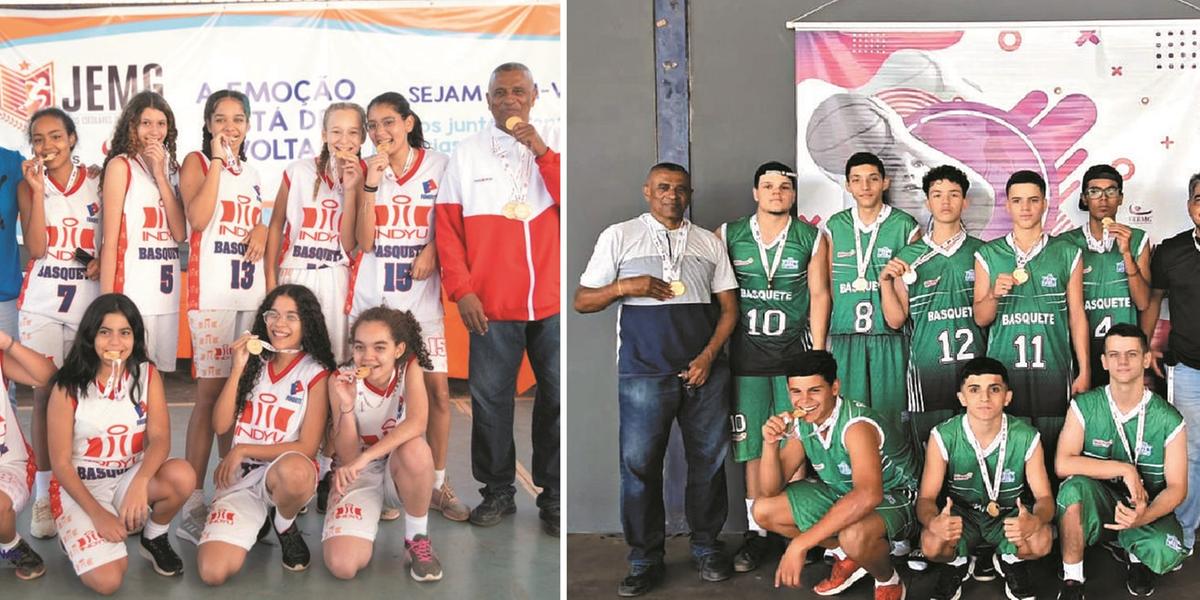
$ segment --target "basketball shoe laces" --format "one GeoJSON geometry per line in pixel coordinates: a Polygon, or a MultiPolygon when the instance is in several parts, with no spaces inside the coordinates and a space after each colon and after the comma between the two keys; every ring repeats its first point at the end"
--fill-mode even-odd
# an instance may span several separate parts
{"type": "Polygon", "coordinates": [[[422,539],[414,540],[410,543],[410,549],[420,562],[429,562],[433,560],[433,551],[431,543],[427,537],[422,537],[422,539]]]}

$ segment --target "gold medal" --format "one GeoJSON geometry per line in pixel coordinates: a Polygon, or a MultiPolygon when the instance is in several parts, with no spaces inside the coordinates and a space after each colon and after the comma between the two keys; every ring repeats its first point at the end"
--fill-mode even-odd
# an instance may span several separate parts
{"type": "Polygon", "coordinates": [[[852,290],[859,292],[866,291],[868,288],[868,284],[867,280],[863,277],[858,277],[853,281],[852,286],[852,290]]]}
{"type": "Polygon", "coordinates": [[[1000,513],[1000,507],[996,501],[990,501],[986,507],[986,511],[988,515],[994,518],[999,517],[1000,513]]]}
{"type": "Polygon", "coordinates": [[[516,203],[510,201],[503,206],[501,211],[503,216],[508,219],[512,220],[516,219],[515,209],[516,203]]]}
{"type": "Polygon", "coordinates": [[[1026,282],[1029,278],[1029,274],[1027,270],[1022,267],[1014,270],[1011,274],[1017,285],[1020,285],[1026,282]]]}
{"type": "Polygon", "coordinates": [[[369,374],[371,369],[368,367],[358,367],[355,372],[355,377],[358,379],[365,379],[369,374]]]}
{"type": "Polygon", "coordinates": [[[505,122],[505,128],[510,132],[518,125],[524,122],[522,118],[514,115],[509,117],[505,122]]]}
{"type": "Polygon", "coordinates": [[[532,210],[528,204],[524,203],[517,203],[514,208],[513,212],[515,219],[523,221],[528,220],[532,214],[532,210]]]}
{"type": "Polygon", "coordinates": [[[1102,227],[1106,229],[1112,224],[1115,222],[1113,218],[1109,217],[1106,217],[1102,219],[1101,224],[1102,222],[1102,227]]]}
{"type": "Polygon", "coordinates": [[[250,354],[255,355],[260,355],[263,351],[264,347],[261,340],[255,339],[249,339],[246,344],[246,349],[250,354]]]}
{"type": "Polygon", "coordinates": [[[103,359],[111,361],[115,361],[120,359],[120,351],[106,351],[103,355],[103,359]]]}
{"type": "Polygon", "coordinates": [[[670,288],[675,297],[679,297],[683,295],[686,291],[686,287],[684,283],[680,280],[675,280],[670,283],[670,288]]]}
{"type": "Polygon", "coordinates": [[[902,280],[905,284],[910,286],[917,282],[917,275],[915,269],[911,269],[902,274],[902,280]]]}

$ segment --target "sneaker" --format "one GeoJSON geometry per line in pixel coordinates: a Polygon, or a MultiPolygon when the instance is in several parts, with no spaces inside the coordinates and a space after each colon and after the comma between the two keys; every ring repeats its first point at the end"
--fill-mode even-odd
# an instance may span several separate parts
{"type": "MultiPolygon", "coordinates": [[[[923,552],[920,548],[913,548],[907,556],[907,565],[909,569],[915,572],[925,572],[929,567],[929,563],[923,552]]],[[[965,563],[962,567],[965,569],[969,568],[969,564],[965,563]]]]}
{"type": "Polygon", "coordinates": [[[1126,583],[1127,588],[1130,594],[1136,596],[1149,596],[1153,594],[1155,590],[1154,585],[1154,576],[1146,565],[1142,563],[1129,563],[1128,568],[1126,583]]]}
{"type": "MultiPolygon", "coordinates": [[[[825,549],[819,546],[817,546],[812,548],[806,553],[804,561],[805,566],[819,562],[822,562],[824,557],[825,549]]],[[[784,545],[786,546],[786,541],[784,545]]]]}
{"type": "Polygon", "coordinates": [[[30,580],[35,579],[43,575],[46,569],[42,559],[28,544],[25,540],[21,539],[15,547],[7,551],[0,551],[0,557],[14,566],[16,576],[22,580],[30,580]]]}
{"type": "Polygon", "coordinates": [[[317,495],[316,508],[318,513],[323,514],[327,511],[329,494],[332,486],[332,482],[333,472],[331,471],[319,480],[317,487],[317,495]]]}
{"type": "Polygon", "coordinates": [[[260,542],[267,537],[271,530],[273,523],[275,512],[275,507],[271,506],[269,509],[265,519],[257,534],[255,543],[260,542]]]}
{"type": "Polygon", "coordinates": [[[965,563],[959,566],[954,566],[947,564],[938,565],[938,578],[930,600],[959,600],[962,590],[962,582],[969,577],[969,563],[965,563]]]}
{"type": "Polygon", "coordinates": [[[890,541],[890,554],[894,557],[901,557],[909,555],[912,550],[911,544],[907,540],[901,539],[901,540],[890,541]]]}
{"type": "Polygon", "coordinates": [[[692,563],[699,573],[700,579],[705,582],[715,583],[729,579],[732,575],[733,571],[733,567],[731,559],[724,553],[718,550],[698,557],[693,556],[692,563]]]}
{"type": "Polygon", "coordinates": [[[970,560],[971,568],[971,573],[975,581],[982,582],[987,582],[995,580],[997,575],[994,565],[993,554],[989,553],[980,555],[973,555],[970,560]]]}
{"type": "Polygon", "coordinates": [[[50,498],[48,496],[36,499],[33,506],[30,530],[30,534],[36,538],[43,539],[48,539],[53,537],[57,534],[57,530],[50,504],[50,498]]]}
{"type": "Polygon", "coordinates": [[[834,553],[833,549],[824,549],[822,557],[822,562],[827,565],[832,566],[837,560],[836,556],[834,553]]]}
{"type": "Polygon", "coordinates": [[[410,574],[414,580],[421,582],[426,581],[436,581],[441,579],[443,575],[442,568],[435,552],[427,536],[419,533],[411,540],[404,540],[410,564],[410,574]]]}
{"type": "Polygon", "coordinates": [[[665,569],[661,563],[646,565],[632,565],[627,575],[619,584],[617,594],[622,597],[633,597],[642,595],[648,592],[658,585],[664,579],[665,569]]]}
{"type": "Polygon", "coordinates": [[[208,507],[203,501],[203,494],[198,491],[192,494],[185,503],[181,510],[181,519],[175,535],[180,539],[198,546],[208,515],[208,507]]]}
{"type": "Polygon", "coordinates": [[[875,600],[904,600],[906,597],[906,587],[902,580],[896,584],[884,585],[876,585],[874,596],[875,600]]]}
{"type": "Polygon", "coordinates": [[[379,520],[387,522],[398,520],[402,515],[402,511],[398,508],[385,506],[381,511],[379,520]]]}
{"type": "Polygon", "coordinates": [[[1068,579],[1062,582],[1057,598],[1060,600],[1085,600],[1084,587],[1084,583],[1076,580],[1068,579]]]}
{"type": "Polygon", "coordinates": [[[458,499],[452,487],[445,481],[441,487],[433,490],[432,495],[430,508],[439,512],[448,520],[460,522],[466,521],[469,519],[471,511],[467,505],[458,499]]]}
{"type": "Polygon", "coordinates": [[[1029,571],[1028,563],[1021,561],[1010,564],[1003,562],[999,555],[993,554],[994,569],[1004,578],[1006,596],[1011,600],[1036,600],[1036,595],[1029,571]]]}
{"type": "Polygon", "coordinates": [[[291,526],[284,532],[276,532],[279,541],[282,554],[282,563],[285,568],[292,571],[301,571],[306,569],[310,562],[310,551],[299,530],[297,525],[294,521],[291,526]]]}
{"type": "Polygon", "coordinates": [[[165,533],[149,540],[143,535],[139,535],[140,543],[139,553],[151,562],[154,570],[162,576],[174,576],[183,573],[183,563],[181,559],[171,546],[169,542],[169,535],[165,533]]]}
{"type": "Polygon", "coordinates": [[[850,558],[835,560],[829,577],[814,586],[813,591],[817,594],[823,596],[836,595],[847,589],[859,580],[868,575],[867,571],[850,558]]]}
{"type": "Polygon", "coordinates": [[[513,514],[517,511],[512,493],[490,493],[483,491],[483,501],[471,511],[469,517],[470,522],[478,526],[493,526],[501,522],[504,516],[513,514]]]}
{"type": "Polygon", "coordinates": [[[1110,540],[1102,543],[1102,545],[1118,563],[1125,565],[1129,564],[1128,554],[1122,546],[1118,542],[1110,540]]]}
{"type": "Polygon", "coordinates": [[[772,544],[768,538],[753,531],[747,531],[744,536],[744,542],[733,557],[733,571],[740,573],[755,571],[770,551],[772,544]]]}
{"type": "Polygon", "coordinates": [[[559,537],[561,524],[560,511],[559,505],[555,505],[544,507],[539,510],[539,518],[544,532],[553,537],[559,537]]]}

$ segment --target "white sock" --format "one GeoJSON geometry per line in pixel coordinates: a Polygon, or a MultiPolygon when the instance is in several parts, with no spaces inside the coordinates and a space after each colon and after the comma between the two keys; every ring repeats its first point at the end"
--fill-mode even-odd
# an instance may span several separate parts
{"type": "Polygon", "coordinates": [[[1010,554],[1006,553],[1001,555],[1001,559],[1004,563],[1009,564],[1015,564],[1022,561],[1014,554],[1010,554]]]}
{"type": "Polygon", "coordinates": [[[168,532],[170,522],[161,525],[155,522],[151,519],[148,519],[145,524],[142,535],[145,539],[149,540],[154,539],[168,532]]]}
{"type": "Polygon", "coordinates": [[[48,496],[49,486],[52,475],[52,471],[37,471],[35,479],[35,500],[47,497],[48,496]]]}
{"type": "Polygon", "coordinates": [[[1139,560],[1135,555],[1131,553],[1127,553],[1128,558],[1130,562],[1131,563],[1136,564],[1140,564],[1142,561],[1139,560]]]}
{"type": "Polygon", "coordinates": [[[436,490],[441,489],[445,482],[445,469],[434,469],[435,479],[433,487],[436,490]]]}
{"type": "Polygon", "coordinates": [[[752,506],[755,500],[751,498],[745,498],[746,510],[746,516],[749,530],[755,532],[760,536],[766,536],[766,532],[756,521],[753,516],[752,506]]]}
{"type": "Polygon", "coordinates": [[[428,514],[418,517],[405,513],[405,539],[410,542],[418,535],[427,535],[427,528],[428,514]]]}
{"type": "Polygon", "coordinates": [[[846,560],[847,556],[840,546],[835,548],[830,551],[837,560],[846,560]]]}
{"type": "Polygon", "coordinates": [[[948,563],[950,566],[959,567],[967,564],[968,560],[968,556],[958,556],[953,560],[948,563]]]}
{"type": "Polygon", "coordinates": [[[278,533],[282,533],[289,529],[294,521],[295,517],[285,519],[277,509],[274,518],[274,527],[278,533]]]}
{"type": "Polygon", "coordinates": [[[17,546],[21,540],[19,533],[14,532],[14,536],[12,540],[6,543],[0,543],[0,551],[4,551],[6,552],[11,550],[17,546]]]}
{"type": "Polygon", "coordinates": [[[1064,576],[1064,580],[1073,580],[1081,582],[1085,581],[1083,570],[1083,561],[1076,563],[1063,563],[1064,576]]]}
{"type": "Polygon", "coordinates": [[[893,568],[893,574],[887,581],[876,580],[875,584],[877,588],[878,587],[890,585],[895,585],[900,583],[900,579],[897,571],[893,568]]]}
{"type": "Polygon", "coordinates": [[[319,473],[318,479],[323,479],[326,474],[330,472],[331,468],[331,458],[323,454],[319,453],[318,457],[319,473]]]}

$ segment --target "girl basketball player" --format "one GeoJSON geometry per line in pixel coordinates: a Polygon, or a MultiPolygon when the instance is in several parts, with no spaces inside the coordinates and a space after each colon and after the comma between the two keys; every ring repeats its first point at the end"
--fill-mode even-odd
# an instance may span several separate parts
{"type": "Polygon", "coordinates": [[[96,299],[85,311],[74,343],[52,382],[54,387],[49,405],[48,433],[54,476],[51,486],[51,501],[62,543],[76,573],[88,588],[103,595],[112,594],[120,587],[128,565],[125,537],[141,527],[140,552],[160,575],[171,576],[183,573],[183,563],[171,546],[166,531],[194,484],[196,474],[182,459],[168,459],[171,442],[167,409],[161,378],[148,356],[144,325],[137,307],[126,295],[108,293],[96,299]]]}
{"type": "MultiPolygon", "coordinates": [[[[100,200],[98,182],[90,178],[73,153],[78,140],[74,120],[57,107],[36,112],[30,120],[28,133],[34,156],[22,165],[24,176],[17,189],[22,231],[31,260],[18,302],[22,343],[27,347],[50,358],[59,367],[73,342],[82,313],[98,294],[99,261],[95,260],[100,230],[100,200]]],[[[34,390],[33,443],[37,466],[35,501],[30,531],[35,537],[52,537],[55,532],[49,501],[50,464],[46,438],[46,407],[51,392],[47,386],[34,390]]]]}
{"type": "Polygon", "coordinates": [[[369,562],[385,497],[395,506],[402,500],[405,514],[405,544],[410,564],[410,575],[418,581],[441,580],[443,571],[430,543],[427,530],[428,510],[434,481],[432,453],[424,438],[428,404],[421,369],[431,369],[419,326],[411,314],[384,307],[365,309],[353,325],[353,368],[341,372],[328,383],[335,445],[341,466],[336,471],[332,507],[326,514],[323,535],[323,550],[327,568],[338,578],[350,579],[369,562]]]}
{"type": "Polygon", "coordinates": [[[162,373],[175,370],[178,335],[179,285],[180,265],[178,243],[185,239],[186,225],[182,206],[173,189],[179,168],[176,158],[177,130],[173,113],[165,100],[158,93],[143,91],[132,97],[118,120],[113,132],[110,149],[105,159],[101,183],[103,238],[101,250],[100,293],[118,292],[136,298],[145,324],[148,357],[162,373]]]}
{"type": "Polygon", "coordinates": [[[435,476],[432,506],[450,520],[466,521],[470,511],[456,496],[445,477],[450,424],[450,411],[442,304],[432,224],[433,205],[448,159],[446,155],[426,148],[420,120],[403,96],[392,91],[375,97],[368,106],[367,130],[379,153],[367,159],[363,182],[357,188],[358,203],[357,238],[361,252],[351,277],[350,318],[352,322],[366,309],[382,305],[411,312],[419,323],[432,365],[424,376],[430,402],[427,437],[434,456],[435,476]]]}
{"type": "Polygon", "coordinates": [[[47,386],[55,371],[54,364],[47,358],[15,341],[7,334],[0,330],[0,556],[15,567],[15,575],[24,581],[39,577],[46,571],[42,559],[18,534],[16,528],[16,517],[23,509],[32,490],[31,478],[36,467],[32,461],[32,449],[25,440],[8,394],[8,381],[39,387],[47,386]]]}
{"type": "Polygon", "coordinates": [[[302,285],[284,284],[269,292],[261,305],[251,333],[244,334],[231,345],[233,356],[232,372],[213,410],[213,423],[218,434],[233,431],[233,445],[213,473],[216,492],[199,545],[197,557],[200,576],[209,585],[219,585],[241,569],[248,551],[269,526],[274,528],[279,539],[284,567],[295,572],[308,567],[310,552],[294,520],[299,511],[313,496],[318,478],[314,458],[326,426],[327,384],[323,380],[335,366],[320,306],[314,294],[302,285]]]}
{"type": "MultiPolygon", "coordinates": [[[[188,319],[193,345],[193,361],[198,396],[189,421],[186,446],[187,459],[199,475],[197,488],[188,499],[177,536],[197,544],[207,511],[203,501],[203,485],[212,445],[212,408],[230,373],[230,343],[251,327],[264,294],[264,276],[261,261],[268,231],[262,220],[262,203],[258,173],[245,159],[245,141],[250,110],[248,98],[239,91],[223,90],[211,94],[205,103],[202,151],[187,154],[180,175],[180,189],[191,230],[188,287],[188,319]]],[[[221,448],[229,447],[225,438],[221,448]]]]}

